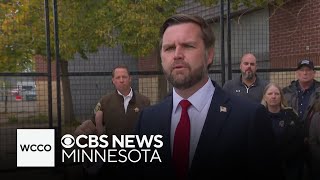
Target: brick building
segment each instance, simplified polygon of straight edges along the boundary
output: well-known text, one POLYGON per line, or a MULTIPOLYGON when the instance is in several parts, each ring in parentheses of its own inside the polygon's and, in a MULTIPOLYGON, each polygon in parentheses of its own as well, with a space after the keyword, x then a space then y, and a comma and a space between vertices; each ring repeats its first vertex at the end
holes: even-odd
MULTIPOLYGON (((270 62, 271 68, 295 68, 298 61, 305 58, 313 60, 316 66, 320 66, 320 0, 315 0, 311 1, 307 0, 293 0, 295 1, 290 1, 279 8, 270 7, 270 18, 269 22, 270 30, 270 53, 270 62)), ((271 74, 272 78, 273 79, 283 86, 290 83, 291 80, 295 79, 295 74, 292 72, 280 72, 271 74), (287 78, 278 78, 282 76, 287 78)))

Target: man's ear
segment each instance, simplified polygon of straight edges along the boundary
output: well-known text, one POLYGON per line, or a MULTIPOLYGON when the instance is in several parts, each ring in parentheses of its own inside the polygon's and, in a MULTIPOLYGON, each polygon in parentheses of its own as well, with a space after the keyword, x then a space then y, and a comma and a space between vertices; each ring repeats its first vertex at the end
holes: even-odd
POLYGON ((207 56, 207 65, 211 65, 213 63, 214 55, 214 48, 209 48, 207 52, 208 53, 207 56))

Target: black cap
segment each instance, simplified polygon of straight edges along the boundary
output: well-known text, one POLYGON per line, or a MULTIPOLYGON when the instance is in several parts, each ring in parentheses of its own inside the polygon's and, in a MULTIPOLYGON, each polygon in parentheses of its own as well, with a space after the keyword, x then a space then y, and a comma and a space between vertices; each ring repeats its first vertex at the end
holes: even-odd
POLYGON ((302 66, 306 66, 313 70, 314 70, 314 65, 312 61, 305 59, 303 60, 302 60, 298 63, 297 68, 297 70, 301 68, 302 66))

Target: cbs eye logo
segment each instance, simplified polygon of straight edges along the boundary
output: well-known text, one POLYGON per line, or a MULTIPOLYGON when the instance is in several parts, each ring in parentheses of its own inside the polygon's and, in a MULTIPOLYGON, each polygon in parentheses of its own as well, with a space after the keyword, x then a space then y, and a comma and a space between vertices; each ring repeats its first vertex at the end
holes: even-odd
POLYGON ((61 139, 61 145, 65 148, 69 148, 73 147, 74 143, 75 145, 75 140, 73 136, 69 134, 64 135, 61 139))

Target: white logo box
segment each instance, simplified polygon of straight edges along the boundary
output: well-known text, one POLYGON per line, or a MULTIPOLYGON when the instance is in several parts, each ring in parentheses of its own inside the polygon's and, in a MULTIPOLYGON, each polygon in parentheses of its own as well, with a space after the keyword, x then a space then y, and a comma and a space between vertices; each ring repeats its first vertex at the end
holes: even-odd
POLYGON ((55 133, 54 129, 17 129, 17 167, 55 167, 55 133))

